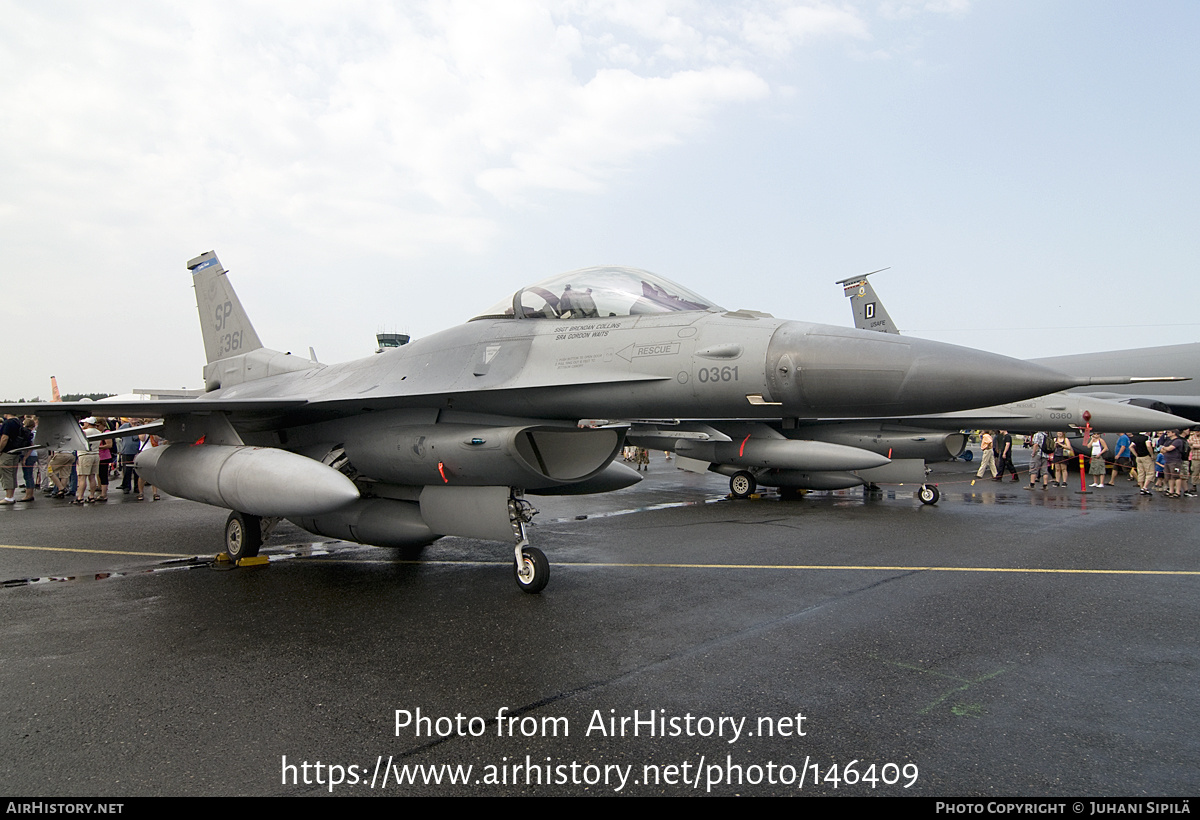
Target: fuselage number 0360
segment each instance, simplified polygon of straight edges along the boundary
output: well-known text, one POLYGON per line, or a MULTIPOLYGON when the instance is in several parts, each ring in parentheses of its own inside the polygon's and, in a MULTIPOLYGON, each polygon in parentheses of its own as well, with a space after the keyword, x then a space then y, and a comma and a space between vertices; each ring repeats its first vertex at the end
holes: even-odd
POLYGON ((738 366, 727 366, 721 367, 714 366, 697 368, 696 375, 697 380, 702 383, 715 382, 729 382, 738 380, 738 366))

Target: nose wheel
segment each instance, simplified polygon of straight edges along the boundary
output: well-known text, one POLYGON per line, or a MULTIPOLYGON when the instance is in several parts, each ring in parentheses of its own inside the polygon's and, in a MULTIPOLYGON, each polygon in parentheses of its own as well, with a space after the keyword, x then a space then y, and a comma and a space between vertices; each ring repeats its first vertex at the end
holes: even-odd
POLYGON ((548 583, 550 567, 548 560, 542 551, 535 547, 526 546, 518 549, 517 563, 514 564, 514 577, 521 590, 530 594, 536 594, 542 591, 548 583))
POLYGON ((940 498, 940 492, 937 486, 933 485, 923 485, 918 492, 918 497, 921 502, 926 505, 933 505, 937 503, 940 498))
POLYGON ((526 531, 526 526, 537 512, 527 501, 520 497, 519 491, 511 490, 508 506, 510 523, 515 539, 514 558, 514 577, 519 588, 524 592, 530 594, 540 593, 548 583, 550 566, 545 554, 539 549, 529 546, 526 531))

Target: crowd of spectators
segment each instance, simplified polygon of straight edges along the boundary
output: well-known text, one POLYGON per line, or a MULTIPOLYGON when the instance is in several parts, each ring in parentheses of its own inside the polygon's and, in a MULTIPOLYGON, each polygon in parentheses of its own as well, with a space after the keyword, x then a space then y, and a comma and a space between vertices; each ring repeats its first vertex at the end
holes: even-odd
POLYGON ((0 483, 5 493, 0 505, 30 503, 36 500, 39 488, 44 497, 63 500, 74 506, 106 503, 109 499, 110 479, 120 476, 119 491, 125 494, 137 493, 137 500, 160 500, 159 495, 137 475, 134 460, 141 449, 161 445, 162 439, 146 432, 120 435, 119 431, 130 430, 149 420, 90 416, 80 422, 81 432, 87 439, 88 448, 76 450, 53 450, 45 446, 37 446, 37 417, 5 414, 0 430, 0 483), (24 491, 20 497, 15 496, 18 488, 24 491))
MULTIPOLYGON (((1200 479, 1200 426, 1191 428, 1145 433, 1119 433, 1112 447, 1103 436, 1095 432, 1074 441, 1065 433, 1036 432, 1024 435, 1024 447, 1031 449, 1027 490, 1034 490, 1040 481, 1042 489, 1067 486, 1069 467, 1078 462, 1092 489, 1114 487, 1122 476, 1137 486, 1140 494, 1151 497, 1156 491, 1169 498, 1192 498, 1197 496, 1197 484, 1200 479)), ((989 470, 993 481, 1002 481, 1006 470, 1012 473, 1012 481, 1020 481, 1012 461, 1013 439, 1007 430, 980 432, 981 461, 975 478, 986 478, 989 470)))

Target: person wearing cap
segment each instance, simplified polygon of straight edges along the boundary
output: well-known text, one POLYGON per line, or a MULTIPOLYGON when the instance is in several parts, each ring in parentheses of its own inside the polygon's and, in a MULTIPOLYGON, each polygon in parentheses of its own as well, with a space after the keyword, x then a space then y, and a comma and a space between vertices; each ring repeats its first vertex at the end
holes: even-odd
MULTIPOLYGON (((96 502, 99 493, 98 478, 100 441, 89 441, 89 448, 85 451, 77 451, 78 459, 76 467, 78 479, 76 497, 70 503, 76 505, 96 502)), ((80 423, 85 436, 97 432, 95 417, 87 417, 80 423)))

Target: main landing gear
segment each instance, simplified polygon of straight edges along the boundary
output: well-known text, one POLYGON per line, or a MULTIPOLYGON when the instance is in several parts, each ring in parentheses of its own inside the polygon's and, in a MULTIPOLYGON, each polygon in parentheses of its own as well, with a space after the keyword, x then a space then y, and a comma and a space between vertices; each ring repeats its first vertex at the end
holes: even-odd
POLYGON ((233 510, 227 519, 225 527, 225 551, 231 562, 236 564, 240 559, 253 557, 257 556, 262 543, 262 518, 233 510))
POLYGON ((742 499, 747 498, 756 492, 757 484, 755 477, 749 471, 739 471, 730 478, 730 494, 735 498, 742 499))

